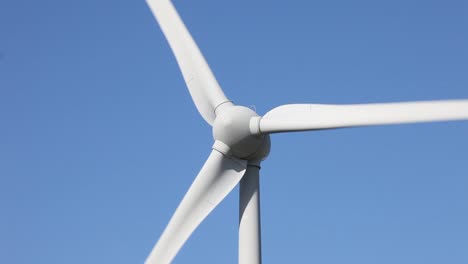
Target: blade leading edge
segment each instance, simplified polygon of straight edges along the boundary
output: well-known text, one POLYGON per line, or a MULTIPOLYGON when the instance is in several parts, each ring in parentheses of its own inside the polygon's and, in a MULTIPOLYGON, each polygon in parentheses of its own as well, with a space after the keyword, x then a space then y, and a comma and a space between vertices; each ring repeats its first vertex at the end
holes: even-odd
POLYGON ((387 103, 363 104, 341 105, 299 104, 283 105, 272 110, 259 120, 257 127, 252 128, 252 133, 271 133, 325 129, 364 126, 398 124, 409 123, 464 120, 468 120, 468 100, 446 100, 444 101, 431 101, 409 102, 387 103))
POLYGON ((147 0, 147 3, 159 24, 175 56, 183 76, 192 98, 198 110, 204 119, 211 125, 215 119, 215 108, 223 103, 230 102, 227 98, 219 85, 210 68, 189 32, 177 12, 170 0, 147 0))

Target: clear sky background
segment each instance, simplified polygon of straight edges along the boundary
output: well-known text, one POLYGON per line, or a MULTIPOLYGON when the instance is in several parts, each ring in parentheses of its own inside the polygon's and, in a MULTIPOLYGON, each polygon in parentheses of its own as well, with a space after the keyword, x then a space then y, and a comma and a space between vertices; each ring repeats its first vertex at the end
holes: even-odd
MULTIPOLYGON (((168 45, 144 1, 94 0, 70 1, 47 0, 37 1, 1 0, 0 5, 0 264, 143 263, 193 179, 209 154, 212 141, 211 129, 196 111, 168 45)), ((272 135, 272 152, 261 169, 263 252, 264 263, 354 263, 358 264, 391 263, 468 263, 468 122, 447 122, 272 135)), ((259 114, 285 103, 356 103, 468 98, 468 4, 467 0, 321 1, 251 1, 177 0, 175 4, 206 57, 225 92, 235 103, 255 107, 259 114)), ((238 194, 236 189, 196 231, 173 263, 237 263, 238 194)))

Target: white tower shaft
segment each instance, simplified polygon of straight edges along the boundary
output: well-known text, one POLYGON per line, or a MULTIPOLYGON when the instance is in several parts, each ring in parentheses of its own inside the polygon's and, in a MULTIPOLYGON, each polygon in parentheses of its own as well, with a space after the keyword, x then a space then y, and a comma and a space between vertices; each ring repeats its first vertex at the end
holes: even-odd
POLYGON ((249 162, 246 173, 240 182, 239 225, 239 264, 261 264, 261 234, 260 211, 260 199, 259 178, 260 162, 249 162))

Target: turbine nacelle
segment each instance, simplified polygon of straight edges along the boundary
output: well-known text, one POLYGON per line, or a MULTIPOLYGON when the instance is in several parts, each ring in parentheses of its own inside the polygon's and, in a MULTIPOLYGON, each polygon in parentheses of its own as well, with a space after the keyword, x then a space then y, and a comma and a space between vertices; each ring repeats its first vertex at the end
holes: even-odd
POLYGON ((255 135, 251 133, 251 120, 257 120, 260 118, 258 114, 249 108, 243 106, 229 105, 225 104, 220 110, 218 107, 216 118, 213 124, 213 138, 219 143, 215 144, 218 150, 229 156, 233 156, 240 159, 261 161, 266 158, 270 151, 270 137, 266 134, 261 134, 255 135), (226 146, 222 146, 219 142, 221 142, 226 146))

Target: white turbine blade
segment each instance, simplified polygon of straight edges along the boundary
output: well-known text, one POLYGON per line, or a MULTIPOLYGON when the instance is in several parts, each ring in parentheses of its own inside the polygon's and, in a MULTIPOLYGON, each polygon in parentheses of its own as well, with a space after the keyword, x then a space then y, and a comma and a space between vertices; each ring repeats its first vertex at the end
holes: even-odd
POLYGON ((192 233, 209 214, 226 196, 236 186, 243 176, 246 170, 247 165, 246 161, 233 158, 229 158, 217 150, 213 150, 199 173, 176 210, 169 223, 159 240, 146 260, 145 264, 166 264, 171 262, 186 241, 192 233))
POLYGON ((211 125, 215 118, 215 108, 221 104, 229 101, 223 92, 199 49, 191 36, 170 0, 146 0, 160 26, 176 58, 181 71, 192 98, 198 110, 204 119, 211 125))
POLYGON ((431 101, 411 102, 339 105, 299 104, 284 105, 273 109, 258 121, 252 120, 251 133, 272 133, 294 131, 315 130, 347 127, 412 123, 423 122, 450 121, 468 119, 468 100, 447 100, 445 101, 431 101))

